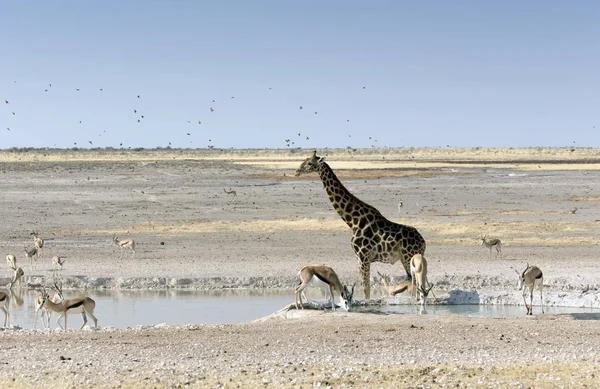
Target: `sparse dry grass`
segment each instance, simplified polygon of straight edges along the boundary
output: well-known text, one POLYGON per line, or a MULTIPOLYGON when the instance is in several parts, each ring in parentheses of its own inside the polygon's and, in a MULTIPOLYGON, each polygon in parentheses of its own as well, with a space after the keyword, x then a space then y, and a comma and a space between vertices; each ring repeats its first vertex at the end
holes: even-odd
MULTIPOLYGON (((391 169, 387 168, 383 169, 340 170, 336 171, 336 176, 341 179, 368 179, 391 178, 417 177, 422 178, 431 178, 444 175, 453 175, 460 174, 465 175, 474 173, 468 172, 432 171, 391 169)), ((261 173, 248 175, 249 178, 272 179, 299 180, 304 180, 319 179, 317 174, 303 175, 297 177, 280 172, 276 173, 261 173)))
MULTIPOLYGON (((354 150, 340 149, 317 150, 318 154, 326 156, 336 169, 422 168, 475 167, 498 168, 509 168, 523 170, 600 170, 600 152, 596 149, 542 148, 519 148, 515 149, 497 148, 386 148, 384 149, 358 149, 354 150)), ((311 150, 246 150, 168 149, 118 150, 31 150, 26 152, 0 151, 0 163, 47 162, 88 162, 99 161, 130 162, 186 160, 216 160, 258 165, 268 168, 279 169, 296 169, 301 161, 310 155, 311 150)))
POLYGON ((570 201, 587 202, 595 202, 600 201, 600 196, 578 196, 574 195, 569 198, 570 201))
MULTIPOLYGON (((426 219, 415 219, 407 216, 401 223, 415 226, 426 237, 428 244, 439 245, 480 245, 479 237, 484 229, 489 238, 500 238, 505 245, 516 246, 576 246, 597 245, 598 239, 589 231, 595 231, 599 227, 599 222, 536 221, 496 222, 482 226, 481 220, 466 220, 459 223, 450 220, 426 219)), ((350 238, 350 231, 345 223, 339 218, 304 218, 299 219, 261 220, 239 222, 231 221, 187 220, 174 224, 145 223, 123 227, 111 230, 101 229, 84 229, 51 231, 55 235, 80 236, 86 235, 139 234, 151 233, 176 235, 229 232, 244 233, 275 233, 295 231, 348 231, 350 238)))

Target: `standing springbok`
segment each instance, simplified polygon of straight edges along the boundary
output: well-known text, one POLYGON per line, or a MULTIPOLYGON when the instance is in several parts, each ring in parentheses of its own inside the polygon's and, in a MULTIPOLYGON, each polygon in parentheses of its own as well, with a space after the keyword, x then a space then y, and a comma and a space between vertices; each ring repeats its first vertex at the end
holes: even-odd
POLYGON ((526 269, 520 274, 515 268, 515 271, 518 275, 518 286, 519 290, 523 290, 523 298, 525 306, 527 310, 526 315, 532 315, 532 308, 533 294, 535 287, 538 287, 540 294, 542 314, 544 314, 543 295, 543 274, 541 270, 535 265, 530 266, 527 262, 526 269), (527 289, 529 289, 530 295, 530 303, 528 307, 526 300, 527 289))
POLYGON ((87 314, 91 317, 94 322, 94 327, 97 328, 97 319, 93 313, 96 304, 94 300, 88 297, 80 297, 71 299, 63 300, 59 303, 55 303, 51 301, 48 293, 43 288, 41 300, 38 306, 38 310, 45 306, 46 308, 58 313, 59 313, 57 320, 58 325, 63 329, 67 330, 67 316, 71 314, 82 314, 83 322, 80 328, 81 330, 87 323, 87 314), (64 328, 60 323, 60 318, 64 316, 64 328))
POLYGON ((56 273, 57 267, 60 267, 60 270, 62 270, 62 267, 65 261, 64 258, 63 258, 56 255, 52 257, 53 270, 54 276, 56 273))
POLYGON ((44 241, 42 238, 38 237, 38 233, 36 232, 32 232, 31 234, 33 237, 34 241, 34 245, 35 247, 38 251, 41 256, 42 253, 42 249, 44 246, 44 241))
POLYGON ((355 285, 354 284, 350 290, 346 285, 342 285, 337 275, 333 269, 327 266, 321 265, 306 265, 299 272, 300 283, 295 290, 295 305, 297 310, 299 307, 298 302, 300 303, 300 307, 303 309, 302 295, 308 300, 304 294, 304 290, 308 287, 314 276, 315 277, 330 287, 330 294, 332 311, 335 311, 334 292, 340 295, 340 304, 343 309, 350 312, 355 285))
POLYGON ((412 281, 408 281, 401 283, 397 285, 390 285, 389 277, 388 275, 377 272, 381 278, 385 288, 390 296, 394 296, 403 292, 407 291, 411 296, 415 294, 415 287, 412 281))
POLYGON ((501 243, 500 239, 493 239, 486 241, 486 236, 488 235, 484 235, 481 239, 482 241, 481 245, 487 247, 490 251, 489 255, 489 259, 491 259, 492 252, 492 248, 495 247, 496 249, 496 259, 501 252, 501 243))
POLYGON ((136 257, 135 256, 135 243, 133 239, 121 240, 119 240, 115 233, 112 239, 113 244, 116 246, 121 248, 121 252, 123 255, 123 250, 126 246, 127 247, 131 248, 133 252, 132 258, 136 257))
POLYGON ((10 297, 9 293, 0 290, 0 309, 4 314, 5 315, 3 328, 7 328, 7 321, 10 326, 10 322, 9 307, 10 297))
POLYGON ((6 257, 7 262, 9 267, 14 270, 17 266, 17 261, 16 256, 12 254, 8 254, 6 257))
MULTIPOLYGON (((43 306, 42 301, 42 296, 39 294, 35 301, 34 325, 33 328, 36 329, 37 325, 38 317, 41 317, 42 323, 45 329, 50 327, 51 310, 43 306), (37 314, 41 311, 41 315, 37 314)), ((52 293, 50 295, 50 300, 56 304, 60 303, 64 299, 62 293, 62 285, 59 287, 55 282, 52 293)))
POLYGON ((413 284, 413 290, 418 302, 420 294, 421 300, 421 305, 425 308, 427 297, 434 285, 429 283, 427 277, 427 262, 424 257, 420 254, 416 254, 411 258, 410 265, 410 270, 412 278, 413 284))
POLYGON ((28 264, 31 265, 33 264, 33 258, 35 255, 35 261, 37 262, 38 253, 38 249, 35 247, 28 249, 26 246, 24 249, 28 264))

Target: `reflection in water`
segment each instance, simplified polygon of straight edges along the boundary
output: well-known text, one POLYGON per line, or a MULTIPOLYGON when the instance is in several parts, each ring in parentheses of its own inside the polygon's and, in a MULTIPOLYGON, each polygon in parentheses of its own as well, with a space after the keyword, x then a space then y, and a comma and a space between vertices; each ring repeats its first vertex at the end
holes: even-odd
MULTIPOLYGON (((152 325, 163 323, 174 325, 195 324, 229 324, 247 322, 270 314, 293 301, 293 292, 287 291, 212 291, 206 292, 186 291, 92 291, 85 292, 64 290, 65 299, 87 295, 96 301, 95 313, 100 327, 110 326, 120 328, 135 327, 139 325, 152 325)), ((11 303, 11 323, 24 328, 32 328, 34 323, 34 303, 38 293, 34 291, 22 291, 16 291, 20 297, 21 305, 15 306, 11 303)), ((78 328, 81 324, 79 316, 76 315, 69 319, 69 328, 78 328)), ((56 328, 56 314, 52 314, 51 327, 56 328)))
MULTIPOLYGON (((87 294, 96 301, 95 314, 101 327, 109 326, 119 328, 135 327, 139 325, 152 325, 163 323, 174 325, 197 324, 231 324, 247 322, 266 316, 293 302, 294 290, 280 291, 237 290, 193 291, 170 290, 162 291, 89 291, 85 293, 67 290, 63 292, 67 299, 87 294)), ((456 314, 476 316, 525 316, 525 308, 521 306, 446 305, 428 304, 426 314, 456 314)), ((34 302, 37 296, 37 291, 16 289, 13 294, 10 310, 12 324, 25 328, 32 328, 34 321, 34 302)), ((354 307, 353 312, 368 312, 382 314, 420 314, 421 306, 416 305, 392 305, 361 307, 354 307)), ((546 314, 572 314, 583 315, 589 319, 599 319, 600 315, 598 310, 579 308, 546 307, 546 314)), ((77 328, 82 324, 77 314, 69 319, 69 328, 77 328)), ((324 295, 314 290, 312 299, 324 299, 324 295)), ((52 314, 51 327, 56 328, 56 314, 52 314)))

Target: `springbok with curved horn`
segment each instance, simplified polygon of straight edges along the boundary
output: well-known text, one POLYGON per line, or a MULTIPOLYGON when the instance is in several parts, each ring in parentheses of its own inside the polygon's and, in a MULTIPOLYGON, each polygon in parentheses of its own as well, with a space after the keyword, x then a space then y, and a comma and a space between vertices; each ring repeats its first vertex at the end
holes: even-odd
POLYGON ((492 253, 492 248, 496 247, 496 259, 500 253, 501 254, 502 254, 501 249, 501 241, 500 239, 496 239, 486 240, 487 235, 485 235, 481 238, 482 242, 481 245, 487 247, 490 251, 489 255, 489 259, 491 259, 492 253))
POLYGON ((332 311, 335 311, 334 292, 340 295, 340 304, 343 309, 350 312, 355 286, 354 284, 350 290, 346 285, 342 285, 337 275, 333 269, 327 266, 321 265, 306 265, 299 272, 300 283, 295 290, 295 305, 297 310, 300 302, 300 307, 303 308, 302 296, 306 297, 303 292, 308 286, 314 277, 315 277, 330 287, 330 294, 332 311))
POLYGON ((71 299, 63 300, 59 303, 55 303, 51 301, 48 294, 45 289, 42 289, 42 294, 40 302, 38 306, 38 310, 45 306, 47 308, 55 312, 59 313, 57 320, 58 325, 63 329, 67 330, 67 316, 71 314, 82 314, 83 322, 80 328, 81 330, 87 323, 87 316, 89 315, 94 322, 94 328, 97 328, 97 319, 93 313, 96 304, 94 300, 88 297, 80 297, 71 299), (64 315, 64 327, 60 324, 60 320, 64 315))
POLYGON ((412 276, 413 286, 413 290, 418 302, 420 294, 421 300, 421 305, 425 308, 427 296, 435 284, 429 284, 427 277, 427 262, 424 257, 420 254, 416 254, 411 258, 410 265, 410 271, 412 276))
MULTIPOLYGON (((50 328, 50 320, 52 311, 42 305, 42 296, 39 294, 35 301, 34 325, 33 328, 36 329, 37 325, 38 317, 41 317, 42 323, 45 328, 50 328), (37 314, 41 311, 41 315, 37 314)), ((63 299, 62 289, 62 285, 58 286, 55 281, 53 288, 52 294, 50 296, 50 300, 56 304, 60 303, 63 299)))
POLYGON ((133 239, 119 240, 115 233, 112 239, 113 244, 116 246, 121 248, 121 253, 123 253, 123 248, 127 247, 131 248, 133 252, 132 258, 136 257, 135 256, 135 243, 133 239))
POLYGON ((539 267, 532 265, 530 266, 527 262, 526 269, 520 274, 515 268, 515 271, 518 275, 518 286, 519 290, 523 290, 523 298, 525 306, 527 310, 526 315, 532 315, 532 309, 533 293, 535 288, 538 287, 540 294, 542 314, 544 314, 543 295, 543 274, 539 267), (529 288, 530 296, 530 303, 528 307, 527 303, 526 298, 527 290, 529 288))

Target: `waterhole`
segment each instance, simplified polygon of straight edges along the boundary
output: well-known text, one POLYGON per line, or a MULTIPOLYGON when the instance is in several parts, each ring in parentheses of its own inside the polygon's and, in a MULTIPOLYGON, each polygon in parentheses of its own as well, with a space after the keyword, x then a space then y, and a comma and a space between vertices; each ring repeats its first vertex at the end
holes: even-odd
MULTIPOLYGON (((180 291, 88 291, 87 295, 95 300, 96 306, 94 313, 98 319, 100 327, 108 327, 123 328, 140 326, 149 326, 164 323, 171 325, 200 324, 232 324, 248 322, 269 315, 294 301, 294 291, 242 291, 238 290, 220 291, 180 291)), ((524 316, 525 310, 524 306, 490 305, 427 305, 426 314, 456 314, 476 316, 524 316)), ((32 328, 34 321, 36 291, 15 291, 10 303, 11 324, 24 328, 32 328)), ((360 306, 353 308, 354 311, 384 314, 417 314, 422 313, 419 305, 384 305, 380 306, 360 306)), ((600 319, 600 310, 588 308, 554 307, 545 307, 545 314, 572 314, 581 319, 600 319)), ((79 328, 82 322, 81 315, 68 315, 68 328, 79 328)), ((64 291, 64 298, 72 298, 84 295, 77 291, 64 291)), ((309 297, 314 300, 324 300, 324 296, 312 291, 309 297)), ((52 314, 51 327, 56 328, 57 313, 52 314)), ((534 315, 540 314, 541 307, 534 305, 534 315)), ((0 324, 5 319, 0 312, 0 324)), ((42 328, 41 320, 36 327, 42 328)))

